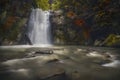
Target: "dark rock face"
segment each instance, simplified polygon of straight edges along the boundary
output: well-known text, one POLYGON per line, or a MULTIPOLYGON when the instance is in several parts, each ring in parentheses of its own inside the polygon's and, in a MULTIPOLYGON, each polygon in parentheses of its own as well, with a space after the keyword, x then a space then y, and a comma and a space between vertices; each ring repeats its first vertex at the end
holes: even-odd
POLYGON ((1 35, 0 40, 1 45, 8 45, 19 44, 20 39, 22 36, 23 31, 24 33, 23 29, 25 26, 27 22, 28 17, 30 13, 32 4, 31 5, 32 1, 31 0, 27 1, 29 0, 20 0, 22 1, 18 0, 13 0, 15 1, 9 0, 5 0, 3 1, 4 0, 0 1, 0 27, 1 25, 0 33, 0 37, 1 35))

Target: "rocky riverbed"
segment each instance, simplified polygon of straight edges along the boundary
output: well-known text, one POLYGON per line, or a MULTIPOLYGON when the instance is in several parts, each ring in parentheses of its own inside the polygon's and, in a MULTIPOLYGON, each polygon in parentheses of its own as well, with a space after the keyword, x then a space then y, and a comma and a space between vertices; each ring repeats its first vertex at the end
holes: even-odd
POLYGON ((37 47, 18 47, 12 46, 14 47, 1 47, 0 50, 0 80, 120 80, 119 75, 120 77, 120 72, 119 51, 120 53, 119 49, 110 48, 92 47, 72 46, 56 46, 43 48, 37 47))

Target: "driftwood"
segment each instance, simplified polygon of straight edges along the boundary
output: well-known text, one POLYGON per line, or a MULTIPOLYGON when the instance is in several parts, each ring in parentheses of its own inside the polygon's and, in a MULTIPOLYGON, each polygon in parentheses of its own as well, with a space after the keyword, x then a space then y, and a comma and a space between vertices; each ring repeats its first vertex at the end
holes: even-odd
POLYGON ((36 51, 35 54, 53 54, 53 50, 38 50, 40 51, 36 51))
POLYGON ((33 57, 44 54, 53 54, 53 50, 40 50, 32 52, 26 54, 26 57, 33 57))

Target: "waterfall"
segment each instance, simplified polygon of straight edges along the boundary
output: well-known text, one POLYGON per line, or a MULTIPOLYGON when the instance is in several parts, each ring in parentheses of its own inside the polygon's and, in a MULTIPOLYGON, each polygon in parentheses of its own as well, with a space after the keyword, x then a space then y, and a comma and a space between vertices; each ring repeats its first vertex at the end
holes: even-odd
POLYGON ((35 9, 32 9, 32 11, 30 15, 30 17, 28 23, 28 27, 27 36, 29 39, 31 43, 31 44, 36 45, 41 45, 39 46, 44 45, 42 46, 47 45, 51 45, 51 34, 50 30, 51 32, 50 27, 50 22, 49 18, 50 16, 50 12, 48 11, 44 11, 41 9, 37 9, 39 8, 35 9))

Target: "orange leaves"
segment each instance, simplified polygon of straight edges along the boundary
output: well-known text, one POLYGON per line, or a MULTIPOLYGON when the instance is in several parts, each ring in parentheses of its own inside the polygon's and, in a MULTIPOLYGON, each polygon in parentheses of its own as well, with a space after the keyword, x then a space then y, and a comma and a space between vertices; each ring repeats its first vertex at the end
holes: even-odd
POLYGON ((111 2, 111 0, 101 0, 101 2, 102 3, 98 4, 100 8, 104 8, 103 9, 108 6, 111 2))
MULTIPOLYGON (((79 26, 83 26, 85 24, 85 20, 83 19, 75 19, 74 22, 75 25, 79 26)), ((72 19, 77 18, 75 17, 80 17, 76 15, 73 11, 69 11, 67 14, 67 18, 68 17, 72 19)))
POLYGON ((74 21, 75 25, 79 26, 83 26, 85 23, 86 22, 82 19, 77 19, 74 21))
POLYGON ((105 5, 106 4, 109 4, 111 0, 104 0, 105 5))
POLYGON ((85 28, 83 31, 83 35, 86 41, 87 40, 90 38, 90 29, 89 28, 85 28))
POLYGON ((4 23, 3 27, 6 31, 6 29, 10 29, 15 21, 16 21, 16 17, 11 16, 7 18, 5 23, 4 23))
POLYGON ((85 24, 85 20, 83 19, 77 19, 75 20, 74 21, 75 25, 80 26, 82 30, 82 34, 83 34, 85 40, 88 40, 90 37, 90 32, 91 30, 89 26, 88 28, 85 24))
POLYGON ((73 11, 69 11, 67 14, 68 19, 69 18, 72 18, 73 19, 76 15, 73 11))

